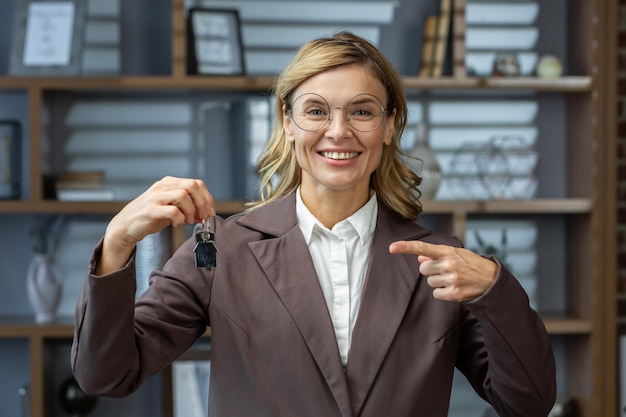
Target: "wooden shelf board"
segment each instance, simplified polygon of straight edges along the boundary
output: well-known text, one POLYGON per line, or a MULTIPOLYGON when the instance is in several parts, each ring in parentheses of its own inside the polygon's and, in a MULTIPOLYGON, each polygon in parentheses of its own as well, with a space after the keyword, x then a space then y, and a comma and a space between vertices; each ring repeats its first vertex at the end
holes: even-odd
POLYGON ((582 92, 591 91, 593 82, 592 77, 588 76, 568 76, 559 78, 547 79, 543 79, 535 77, 494 77, 482 78, 472 77, 462 78, 446 77, 436 78, 414 77, 404 77, 403 82, 406 88, 411 89, 479 89, 504 90, 524 90, 543 91, 566 92, 582 92))
POLYGON ((588 76, 565 76, 567 77, 553 78, 523 77, 495 77, 482 79, 480 83, 480 87, 510 89, 531 89, 539 91, 552 91, 559 92, 564 91, 579 92, 591 91, 593 84, 592 78, 588 76))
MULTIPOLYGON (((592 199, 575 198, 573 199, 545 199, 523 200, 479 201, 439 201, 427 200, 423 201, 424 214, 481 213, 504 213, 571 214, 592 212, 592 199)), ((53 200, 30 201, 20 200, 2 200, 0 204, 0 213, 78 213, 111 214, 116 213, 123 208, 126 202, 64 202, 53 200)), ((231 214, 240 212, 246 207, 243 200, 216 201, 217 212, 221 214, 231 214)))
MULTIPOLYGON (((81 214, 114 214, 120 211, 127 203, 118 201, 112 202, 107 201, 103 202, 64 202, 53 200, 29 201, 13 201, 5 200, 0 202, 0 213, 66 213, 70 214, 74 213, 81 214)), ((229 200, 216 202, 216 211, 220 214, 231 214, 241 212, 244 208, 244 201, 229 200)))
MULTIPOLYGON (((4 316, 0 318, 0 338, 17 338, 34 337, 51 338, 71 339, 74 335, 74 325, 72 317, 61 317, 53 323, 45 324, 36 324, 33 316, 18 316, 14 317, 4 316)), ((202 337, 211 337, 211 331, 209 326, 202 337)))
MULTIPOLYGON (((27 337, 60 338, 69 339, 73 338, 74 333, 73 318, 69 317, 60 318, 57 322, 48 324, 36 324, 33 317, 11 317, 5 316, 0 318, 0 338, 20 338, 27 337)), ((579 335, 590 334, 592 330, 592 324, 590 320, 561 318, 563 319, 545 319, 544 322, 548 333, 554 335, 579 335)), ((208 326, 203 336, 208 338, 211 334, 211 330, 208 326)))
MULTIPOLYGON (((39 336, 47 338, 73 338, 73 317, 60 317, 55 322, 47 324, 36 324, 33 316, 2 316, 0 319, 0 337, 5 338, 22 337, 39 336)), ((592 330, 592 325, 591 320, 574 318, 555 318, 545 317, 544 320, 547 330, 551 334, 589 334, 592 330)), ((211 336, 211 329, 208 328, 203 336, 211 336)))
POLYGON ((490 201, 478 202, 476 212, 482 212, 522 213, 586 213, 592 211, 592 200, 583 198, 574 198, 572 199, 546 199, 524 200, 512 200, 490 201))
MULTIPOLYGON (((17 89, 38 88, 47 90, 116 89, 149 89, 156 90, 179 89, 203 89, 249 91, 268 91, 272 88, 275 76, 185 76, 181 77, 165 76, 131 76, 109 77, 18 77, 0 76, 0 88, 13 88, 17 89)), ((406 76, 402 80, 406 89, 413 90, 457 89, 527 90, 565 92, 583 92, 592 90, 593 80, 591 76, 570 76, 551 79, 543 79, 535 77, 523 77, 461 78, 447 77, 433 78, 406 76)))
POLYGON ((586 213, 591 212, 592 208, 592 199, 577 198, 573 199, 543 199, 521 200, 479 201, 437 201, 427 200, 423 201, 424 214, 465 213, 475 214, 482 213, 518 213, 522 214, 529 213, 535 213, 539 214, 546 213, 563 214, 586 213))
POLYGON ((0 77, 0 88, 26 88, 33 87, 48 90, 82 90, 117 89, 121 90, 134 89, 164 90, 173 89, 201 89, 247 91, 267 91, 272 87, 273 77, 257 77, 235 76, 214 77, 194 76, 181 77, 159 76, 123 76, 121 77, 0 77))
POLYGON ((73 323, 73 319, 69 317, 65 317, 59 318, 56 322, 47 324, 38 324, 34 322, 34 317, 30 316, 10 317, 5 316, 0 318, 0 338, 13 338, 30 337, 35 336, 49 338, 72 338, 74 329, 73 323))
POLYGON ((593 327, 591 320, 584 319, 552 318, 544 318, 544 323, 549 334, 554 335, 584 335, 591 334, 593 327))

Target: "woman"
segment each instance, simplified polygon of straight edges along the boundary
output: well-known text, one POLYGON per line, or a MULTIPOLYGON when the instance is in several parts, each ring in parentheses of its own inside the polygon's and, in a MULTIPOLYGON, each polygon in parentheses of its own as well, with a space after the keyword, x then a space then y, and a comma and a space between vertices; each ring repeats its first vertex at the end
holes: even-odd
POLYGON ((92 258, 89 275, 78 302, 72 358, 73 371, 83 390, 94 395, 125 396, 136 390, 147 377, 163 369, 189 348, 209 325, 212 332, 212 366, 209 416, 447 416, 454 367, 461 369, 476 390, 501 416, 546 416, 555 401, 555 365, 546 330, 515 278, 496 259, 482 257, 461 247, 459 239, 438 234, 415 223, 421 211, 418 187, 421 180, 402 163, 398 142, 406 123, 407 107, 399 77, 381 53, 365 40, 347 32, 306 43, 276 82, 276 118, 272 135, 259 162, 261 198, 244 213, 224 219, 216 217, 211 195, 200 180, 167 177, 157 183, 114 216, 92 258), (219 249, 216 268, 197 268, 194 264, 194 238, 184 243, 163 268, 152 273, 151 286, 135 304, 134 247, 142 238, 167 226, 198 222, 210 217, 219 249))

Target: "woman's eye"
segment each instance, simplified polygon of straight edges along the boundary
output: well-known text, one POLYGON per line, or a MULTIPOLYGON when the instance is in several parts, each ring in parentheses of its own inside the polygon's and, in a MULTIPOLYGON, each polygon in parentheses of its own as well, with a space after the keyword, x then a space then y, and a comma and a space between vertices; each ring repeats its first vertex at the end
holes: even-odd
POLYGON ((309 108, 305 113, 310 116, 325 116, 325 112, 322 109, 318 108, 309 108))
POLYGON ((374 113, 371 109, 367 108, 356 108, 358 109, 353 109, 350 113, 352 117, 363 118, 372 117, 374 113))

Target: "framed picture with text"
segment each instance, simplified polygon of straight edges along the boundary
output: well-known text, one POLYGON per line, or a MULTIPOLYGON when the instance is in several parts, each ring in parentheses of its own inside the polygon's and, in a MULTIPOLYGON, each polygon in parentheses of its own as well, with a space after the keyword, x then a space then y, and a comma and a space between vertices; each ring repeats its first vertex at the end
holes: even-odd
POLYGON ((245 75, 245 69, 240 22, 238 10, 222 9, 213 9, 198 7, 193 7, 188 10, 187 21, 187 73, 193 75, 245 75))
POLYGON ((81 0, 18 0, 16 10, 14 24, 14 34, 9 66, 9 74, 16 76, 68 76, 80 74, 81 51, 85 9, 85 2, 81 0))

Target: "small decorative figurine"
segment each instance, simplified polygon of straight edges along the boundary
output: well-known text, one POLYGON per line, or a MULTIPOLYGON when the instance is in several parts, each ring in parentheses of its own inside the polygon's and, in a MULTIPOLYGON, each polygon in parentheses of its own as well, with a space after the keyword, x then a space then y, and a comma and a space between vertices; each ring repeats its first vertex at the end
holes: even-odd
POLYGON ((518 59, 516 55, 512 53, 507 53, 505 54, 500 54, 496 55, 493 66, 492 75, 495 76, 519 76, 521 72, 520 68, 520 64, 518 59))

